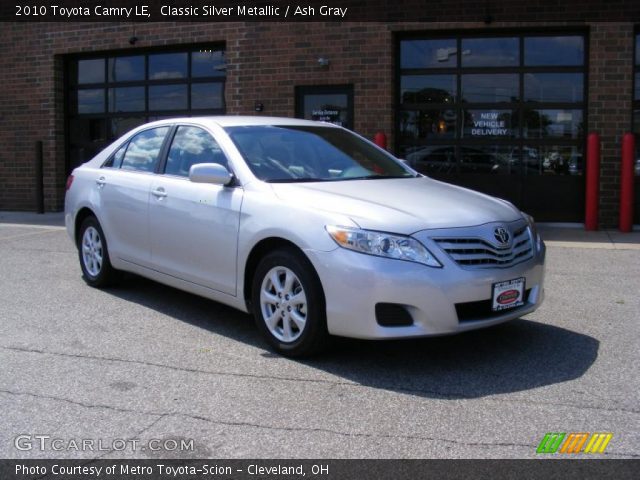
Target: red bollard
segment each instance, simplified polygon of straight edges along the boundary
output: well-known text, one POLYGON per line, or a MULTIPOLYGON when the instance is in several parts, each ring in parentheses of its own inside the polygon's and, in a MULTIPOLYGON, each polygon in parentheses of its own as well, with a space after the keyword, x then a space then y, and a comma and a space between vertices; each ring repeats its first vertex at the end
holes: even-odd
POLYGON ((598 230, 599 187, 600 175, 600 139, 599 134, 593 132, 588 135, 587 144, 586 167, 586 188, 585 211, 585 230, 590 231, 598 230))
POLYGON ((385 133, 383 132, 377 132, 374 137, 374 143, 381 148, 386 149, 387 149, 387 137, 385 133))
POLYGON ((619 231, 627 233, 632 231, 633 217, 634 180, 635 135, 632 133, 627 133, 623 135, 622 144, 622 158, 620 176, 621 180, 620 189, 619 231))

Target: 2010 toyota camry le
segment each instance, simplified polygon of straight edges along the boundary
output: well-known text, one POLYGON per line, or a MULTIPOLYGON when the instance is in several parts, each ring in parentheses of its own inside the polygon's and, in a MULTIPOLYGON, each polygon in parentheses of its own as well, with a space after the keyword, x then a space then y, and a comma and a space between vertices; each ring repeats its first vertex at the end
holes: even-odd
POLYGON ((77 246, 83 277, 88 285, 102 288, 117 280, 119 271, 127 271, 252 313, 258 327, 273 348, 285 355, 300 356, 319 351, 331 335, 369 339, 384 339, 451 334, 498 324, 534 311, 543 301, 545 247, 531 218, 506 201, 425 177, 366 139, 332 124, 285 118, 222 116, 160 120, 134 129, 72 172, 66 185, 65 218, 68 233, 77 246))

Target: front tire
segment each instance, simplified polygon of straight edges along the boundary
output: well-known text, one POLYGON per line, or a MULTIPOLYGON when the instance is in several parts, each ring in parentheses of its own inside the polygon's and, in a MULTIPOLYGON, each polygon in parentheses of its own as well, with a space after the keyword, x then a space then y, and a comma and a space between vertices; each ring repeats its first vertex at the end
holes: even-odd
POLYGON ((320 282, 310 262, 300 253, 292 249, 282 249, 270 253, 261 260, 256 269, 252 285, 252 308, 257 327, 275 350, 284 355, 292 357, 308 356, 319 351, 325 347, 328 337, 324 296, 320 282))
POLYGON ((117 271, 111 265, 106 239, 98 221, 95 217, 91 216, 82 221, 78 234, 78 248, 80 264, 85 282, 92 287, 100 288, 108 286, 114 283, 117 279, 117 271))

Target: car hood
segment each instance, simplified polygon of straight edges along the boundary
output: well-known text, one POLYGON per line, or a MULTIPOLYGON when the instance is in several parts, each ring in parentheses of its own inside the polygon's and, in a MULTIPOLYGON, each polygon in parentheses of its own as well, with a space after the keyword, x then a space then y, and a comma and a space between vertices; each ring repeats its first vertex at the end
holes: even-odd
POLYGON ((332 182, 271 184, 276 195, 282 200, 293 205, 305 205, 314 209, 348 216, 362 228, 409 234, 425 229, 458 227, 479 225, 491 222, 507 222, 519 219, 521 214, 505 201, 477 192, 424 177, 416 178, 336 181, 332 182))

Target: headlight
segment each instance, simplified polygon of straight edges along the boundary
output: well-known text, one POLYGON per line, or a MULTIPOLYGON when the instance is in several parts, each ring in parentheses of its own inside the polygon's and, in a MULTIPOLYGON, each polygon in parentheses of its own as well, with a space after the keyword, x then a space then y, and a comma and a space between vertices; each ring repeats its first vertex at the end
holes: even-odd
POLYGON ((419 242, 411 237, 349 227, 333 226, 326 226, 326 230, 336 243, 341 247, 363 253, 383 257, 421 263, 433 267, 443 267, 432 254, 419 242))

